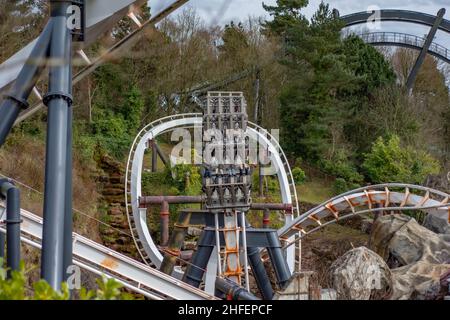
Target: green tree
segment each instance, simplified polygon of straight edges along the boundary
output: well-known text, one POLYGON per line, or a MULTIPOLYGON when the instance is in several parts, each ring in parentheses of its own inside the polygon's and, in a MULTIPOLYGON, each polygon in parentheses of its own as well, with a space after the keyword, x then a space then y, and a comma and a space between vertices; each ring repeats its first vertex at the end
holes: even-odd
POLYGON ((267 32, 273 33, 278 35, 282 35, 286 33, 290 27, 294 27, 300 23, 305 25, 309 23, 301 11, 303 9, 308 5, 309 1, 307 0, 277 0, 276 6, 271 6, 263 4, 264 9, 274 18, 270 21, 265 21, 264 26, 267 32))
POLYGON ((386 141, 381 137, 373 144, 371 152, 365 155, 365 160, 362 166, 371 182, 376 183, 399 182, 417 184, 423 183, 427 176, 431 174, 438 174, 440 170, 439 162, 425 152, 409 147, 403 147, 401 146, 399 137, 394 135, 386 141))

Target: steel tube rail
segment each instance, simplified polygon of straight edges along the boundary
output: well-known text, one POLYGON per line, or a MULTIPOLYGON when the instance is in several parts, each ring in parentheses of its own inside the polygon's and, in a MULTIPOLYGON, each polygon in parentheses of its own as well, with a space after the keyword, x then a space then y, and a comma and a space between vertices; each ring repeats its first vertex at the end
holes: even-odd
POLYGON ((53 27, 53 22, 50 20, 47 24, 35 45, 30 55, 15 81, 9 94, 5 96, 5 99, 0 107, 0 147, 4 144, 7 136, 11 130, 21 110, 28 108, 28 99, 45 66, 44 60, 45 62, 49 48, 53 27))
POLYGON ((48 108, 47 133, 47 141, 45 179, 44 210, 43 244, 41 270, 41 277, 47 281, 55 290, 60 290, 64 277, 64 233, 72 230, 64 230, 66 205, 66 191, 67 186, 66 175, 69 171, 67 167, 68 137, 68 113, 72 103, 71 91, 71 50, 72 36, 67 23, 68 19, 67 14, 71 1, 51 1, 51 18, 53 22, 53 28, 49 56, 53 59, 64 61, 64 64, 50 65, 49 91, 43 99, 48 108))
MULTIPOLYGON (((389 9, 379 10, 379 19, 382 21, 386 21, 407 22, 424 25, 432 27, 436 20, 436 16, 419 12, 413 11, 403 10, 389 9)), ((345 22, 347 27, 359 24, 364 24, 368 22, 373 21, 373 17, 374 11, 365 11, 339 17, 345 22)), ((450 20, 444 19, 440 25, 439 30, 450 33, 450 20)))
MULTIPOLYGON (((409 48, 417 50, 422 50, 424 44, 426 40, 425 38, 414 35, 402 33, 392 32, 374 32, 372 33, 357 34, 363 41, 369 44, 376 46, 396 46, 409 48)), ((441 45, 436 43, 432 43, 429 48, 428 53, 433 56, 441 60, 450 64, 450 50, 445 47, 441 45)))
POLYGON ((368 212, 375 212, 385 210, 422 210, 429 214, 444 215, 450 216, 450 207, 447 205, 450 199, 450 195, 440 191, 425 187, 408 184, 393 183, 389 184, 385 184, 369 186, 350 191, 335 197, 308 211, 292 221, 292 223, 281 228, 278 232, 279 236, 283 239, 299 232, 305 235, 309 234, 323 227, 328 224, 328 218, 333 223, 341 219, 349 210, 352 214, 364 212, 356 209, 359 207, 369 207, 368 212), (415 190, 424 193, 424 195, 413 194, 410 190, 415 190), (403 188, 404 192, 389 190, 403 188), (383 208, 375 208, 380 205, 383 208), (438 201, 437 197, 441 197, 438 201))
MULTIPOLYGON (((152 205, 156 205, 163 204, 166 202, 169 204, 198 204, 202 203, 206 200, 205 196, 144 196, 139 198, 139 202, 140 208, 145 208, 152 205)), ((285 211, 291 213, 293 208, 292 204, 272 203, 251 203, 251 210, 274 210, 285 211)))
MULTIPOLYGON (((146 222, 146 208, 139 208, 139 199, 142 195, 141 182, 143 163, 143 159, 145 151, 149 146, 148 141, 154 139, 161 134, 175 128, 184 127, 194 128, 195 131, 201 128, 202 118, 200 114, 195 113, 191 114, 182 114, 174 115, 162 118, 149 124, 140 131, 134 140, 130 150, 127 165, 125 187, 126 211, 127 217, 135 244, 142 259, 149 265, 154 265, 159 268, 163 259, 158 247, 151 235, 146 222)), ((296 189, 288 161, 279 144, 275 138, 268 135, 266 131, 250 122, 248 130, 251 139, 258 139, 261 144, 270 150, 270 158, 278 178, 282 202, 286 204, 292 204, 293 208, 293 214, 286 214, 286 224, 290 223, 293 217, 297 217, 299 213, 296 189)), ((295 262, 295 251, 288 248, 287 254, 290 270, 293 271, 295 262)), ((175 270, 173 275, 181 278, 183 274, 179 271, 175 270)))
MULTIPOLYGON (((71 274, 69 268, 73 263, 73 248, 72 241, 73 219, 73 179, 72 175, 73 161, 73 111, 72 105, 69 104, 67 122, 67 137, 66 164, 65 199, 64 223, 63 264, 63 280, 67 281, 71 274)), ((67 66, 67 74, 66 76, 69 82, 68 85, 69 90, 68 94, 71 96, 73 93, 73 85, 72 80, 73 72, 72 63, 67 66)), ((72 51, 72 40, 70 36, 66 40, 66 51, 70 54, 72 51)))
POLYGON ((434 23, 428 34, 421 51, 417 59, 413 68, 410 73, 406 84, 406 88, 410 91, 412 90, 416 80, 419 72, 422 66, 431 45, 440 25, 441 25, 444 16, 447 11, 443 8, 439 10, 434 23))
MULTIPOLYGON (((178 0, 175 1, 165 9, 149 20, 143 23, 140 28, 132 32, 110 48, 103 54, 92 62, 73 77, 73 84, 75 85, 87 76, 94 72, 98 67, 102 65, 111 57, 127 50, 137 42, 139 36, 143 35, 143 31, 149 27, 151 27, 160 22, 174 11, 188 2, 190 0, 178 0)), ((16 125, 32 116, 44 107, 44 103, 39 102, 18 117, 18 118, 14 125, 16 125)))
MULTIPOLYGON (((349 214, 343 215, 339 217, 339 221, 344 221, 359 215, 370 213, 378 214, 382 212, 389 211, 409 211, 426 210, 445 209, 448 207, 450 213, 450 204, 449 206, 442 204, 440 205, 421 207, 389 207, 375 208, 358 211, 353 212, 349 214)), ((337 222, 332 220, 323 223, 317 227, 312 229, 307 233, 302 233, 298 238, 293 241, 286 244, 282 249, 286 249, 302 239, 306 236, 310 234, 320 230, 325 227, 332 224, 337 222)))
MULTIPOLYGON (((143 294, 153 299, 155 298, 183 300, 212 300, 217 299, 201 290, 197 289, 159 271, 86 238, 75 233, 72 234, 74 253, 74 264, 100 275, 104 275, 115 279, 122 283, 135 292, 143 294)), ((42 229, 43 219, 25 210, 21 210, 21 216, 23 220, 21 228, 22 241, 35 247, 41 249, 42 229)), ((5 209, 4 205, 0 204, 0 217, 5 209)), ((0 232, 5 233, 5 227, 0 224, 0 232)))
MULTIPOLYGON (((7 179, 0 179, 0 193, 6 200, 6 239, 7 249, 6 247, 7 258, 8 278, 11 278, 11 271, 20 271, 20 225, 21 221, 20 212, 20 190, 7 179)), ((3 244, 3 251, 4 249, 4 242, 3 244)))
POLYGON ((262 259, 261 258, 260 250, 257 248, 247 247, 247 253, 249 261, 250 266, 253 272, 253 274, 259 290, 264 300, 273 300, 274 292, 269 278, 262 259))
POLYGON ((168 247, 165 251, 163 260, 161 265, 160 270, 165 273, 171 275, 174 269, 177 259, 181 255, 181 251, 187 232, 191 216, 190 212, 184 216, 180 216, 174 226, 174 229, 169 242, 168 247))
POLYGON ((255 301, 260 300, 252 294, 235 283, 227 279, 217 278, 216 281, 216 288, 220 293, 224 294, 227 299, 231 298, 233 300, 240 300, 255 301))
POLYGON ((1 269, 3 266, 3 260, 5 256, 5 250, 6 238, 5 234, 1 233, 0 234, 0 259, 2 259, 0 267, 1 269))
POLYGON ((169 240, 169 218, 170 220, 169 203, 165 201, 161 204, 160 220, 161 236, 161 240, 160 245, 165 248, 168 244, 169 240))

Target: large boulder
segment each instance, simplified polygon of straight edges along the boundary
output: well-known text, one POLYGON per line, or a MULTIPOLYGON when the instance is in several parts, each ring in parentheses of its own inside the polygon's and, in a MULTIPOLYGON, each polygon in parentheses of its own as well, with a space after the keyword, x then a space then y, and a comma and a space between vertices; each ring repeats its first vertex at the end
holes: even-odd
POLYGON ((391 299, 396 300, 404 300, 408 299, 423 300, 429 300, 442 299, 446 293, 443 290, 442 279, 445 274, 449 272, 450 268, 450 264, 433 264, 425 262, 417 262, 417 263, 392 270, 393 292, 391 299))
POLYGON ((388 263, 391 268, 393 289, 392 299, 436 299, 440 297, 441 285, 441 277, 450 270, 450 243, 447 237, 437 234, 418 224, 415 219, 401 215, 391 215, 381 217, 375 222, 370 241, 370 247, 384 258, 388 263))
POLYGON ((375 222, 372 235, 370 241, 370 248, 376 252, 387 261, 389 261, 390 267, 399 267, 409 265, 420 261, 435 264, 446 264, 450 259, 450 243, 442 237, 418 224, 415 219, 401 215, 391 215, 381 217, 375 222))
POLYGON ((424 226, 425 227, 434 232, 438 234, 450 234, 449 214, 446 212, 442 212, 442 210, 441 209, 438 213, 437 209, 436 212, 432 214, 428 214, 425 219, 424 226))
POLYGON ((377 254, 365 247, 360 247, 349 251, 334 262, 330 269, 331 282, 334 289, 336 290, 338 299, 345 300, 359 300, 382 299, 390 298, 392 285, 391 274, 389 268, 383 259, 377 254))

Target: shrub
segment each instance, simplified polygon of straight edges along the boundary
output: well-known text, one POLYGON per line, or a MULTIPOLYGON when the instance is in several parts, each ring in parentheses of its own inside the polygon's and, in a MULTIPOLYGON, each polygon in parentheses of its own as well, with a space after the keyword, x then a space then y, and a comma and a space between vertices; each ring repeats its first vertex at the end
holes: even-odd
POLYGON ((300 168, 299 167, 295 167, 292 171, 292 172, 294 179, 296 185, 300 185, 305 183, 306 179, 306 175, 304 171, 300 168))
POLYGON ((348 191, 356 189, 360 187, 360 185, 358 184, 349 182, 342 178, 337 178, 334 183, 333 186, 333 190, 336 195, 342 194, 348 191))
POLYGON ((371 152, 365 155, 365 159, 362 166, 366 172, 369 179, 374 183, 399 182, 417 184, 423 183, 427 176, 431 174, 438 174, 440 170, 438 161, 425 152, 408 147, 404 148, 400 146, 400 138, 394 135, 386 141, 380 136, 372 147, 371 152))
MULTIPOLYGON (((11 278, 6 277, 7 271, 2 267, 0 267, 0 300, 69 300, 70 296, 68 287, 66 283, 62 283, 61 292, 56 291, 44 280, 40 280, 33 284, 33 294, 27 294, 26 285, 26 275, 24 265, 22 261, 20 271, 11 271, 11 278)), ((133 296, 129 294, 121 292, 122 285, 113 279, 108 279, 104 277, 97 279, 98 290, 94 291, 83 288, 80 289, 80 300, 128 300, 133 299, 133 296)), ((0 266, 4 265, 3 262, 0 258, 0 266)))
POLYGON ((324 171, 333 176, 344 179, 347 183, 354 184, 359 184, 363 182, 364 177, 360 174, 355 166, 344 150, 338 150, 330 160, 325 160, 321 161, 321 165, 324 171))

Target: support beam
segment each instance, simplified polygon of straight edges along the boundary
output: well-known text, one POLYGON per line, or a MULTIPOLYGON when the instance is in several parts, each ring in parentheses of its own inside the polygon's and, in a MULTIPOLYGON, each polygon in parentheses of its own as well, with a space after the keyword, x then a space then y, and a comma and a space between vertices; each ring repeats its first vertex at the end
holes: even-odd
POLYGON ((7 136, 10 132, 14 123, 18 117, 21 110, 28 108, 28 99, 45 66, 54 23, 50 20, 43 32, 37 41, 26 62, 15 81, 9 94, 5 96, 5 99, 0 107, 0 147, 4 144, 7 136))
POLYGON ((181 250, 186 236, 189 225, 190 219, 190 212, 186 215, 180 215, 177 222, 174 226, 174 229, 171 236, 168 247, 165 252, 163 261, 159 270, 169 275, 171 275, 174 269, 176 262, 178 258, 181 254, 181 250))
POLYGON ((170 214, 169 207, 169 203, 165 201, 164 201, 161 206, 160 218, 161 238, 160 245, 165 248, 168 244, 169 240, 169 218, 170 214))
POLYGON ((270 210, 266 208, 266 209, 263 210, 263 227, 264 229, 268 229, 270 226, 270 210))
POLYGON ((72 236, 73 224, 73 217, 72 176, 72 170, 73 156, 72 152, 73 136, 72 131, 73 109, 72 107, 69 107, 68 113, 67 126, 67 141, 66 164, 66 177, 65 200, 64 227, 64 246, 63 269, 63 280, 67 281, 71 274, 69 272, 69 267, 73 265, 73 240, 72 236))
POLYGON ((263 262, 260 255, 260 251, 258 248, 254 248, 248 247, 247 250, 249 262, 253 272, 253 274, 259 290, 264 300, 272 300, 274 293, 271 283, 263 262))
MULTIPOLYGON (((2 262, 2 263, 4 262, 5 254, 5 246, 6 238, 5 234, 0 232, 0 259, 4 260, 2 262)), ((3 267, 3 263, 0 267, 1 268, 3 267)))
POLYGON ((234 282, 227 279, 217 278, 216 281, 216 288, 219 293, 224 296, 225 299, 236 300, 244 300, 253 301, 260 300, 251 293, 247 291, 234 282))
POLYGON ((153 173, 157 172, 157 157, 158 155, 156 147, 154 140, 149 141, 150 145, 151 143, 152 155, 152 171, 153 173))
MULTIPOLYGON (((153 205, 157 205, 166 202, 170 204, 200 204, 206 201, 206 196, 144 196, 139 198, 139 204, 140 208, 145 208, 153 205)), ((283 211, 287 213, 292 213, 293 208, 291 204, 275 203, 251 203, 251 210, 262 210, 283 211)))
POLYGON ((60 290, 64 277, 64 254, 65 232, 71 234, 73 230, 65 230, 66 195, 67 183, 66 177, 68 170, 67 158, 68 146, 68 132, 69 109, 72 103, 71 90, 71 33, 67 25, 67 12, 72 1, 51 1, 51 18, 53 22, 53 29, 50 47, 50 58, 65 62, 61 64, 50 66, 49 91, 43 99, 48 108, 47 133, 46 169, 45 180, 44 211, 43 243, 41 273, 41 277, 48 282, 53 289, 60 290))
MULTIPOLYGON (((99 57, 93 60, 92 63, 84 68, 73 77, 73 84, 75 85, 89 75, 106 62, 113 57, 116 57, 130 49, 133 46, 139 41, 140 37, 144 35, 144 30, 146 30, 153 27, 179 8, 185 4, 190 0, 175 0, 175 1, 159 13, 144 23, 142 24, 142 28, 137 29, 126 36, 110 48, 99 57)), ((34 115, 44 107, 44 103, 39 102, 18 117, 14 125, 16 125, 34 115)), ((88 37, 95 40, 96 38, 91 36, 95 33, 93 31, 90 36, 88 28, 88 37)), ((96 19, 99 17, 94 17, 92 18, 96 19)), ((94 26, 92 30, 96 30, 94 26)), ((100 0, 100 1, 105 2, 104 0, 100 0)), ((88 21, 88 27, 90 26, 88 21)), ((87 9, 89 12, 89 7, 87 9)))
POLYGON ((163 163, 166 167, 170 165, 170 163, 168 159, 156 141, 154 141, 154 145, 158 154, 161 159, 163 163))
POLYGON ((202 244, 202 240, 207 234, 203 233, 199 240, 197 250, 193 256, 192 262, 188 267, 184 274, 183 281, 192 286, 198 288, 202 282, 209 260, 214 248, 215 247, 207 244, 206 245, 202 244))
POLYGON ((406 87, 409 93, 413 88, 419 72, 425 60, 427 54, 439 28, 443 20, 446 10, 443 8, 439 10, 433 26, 430 31, 427 37, 421 52, 418 57, 414 66, 407 80, 406 87))
MULTIPOLYGON (((20 271, 20 226, 21 222, 20 211, 20 190, 7 179, 0 179, 0 194, 6 201, 6 240, 7 246, 6 250, 7 258, 8 278, 11 278, 11 271, 20 271)), ((3 255, 4 257, 4 238, 3 240, 3 255)))

